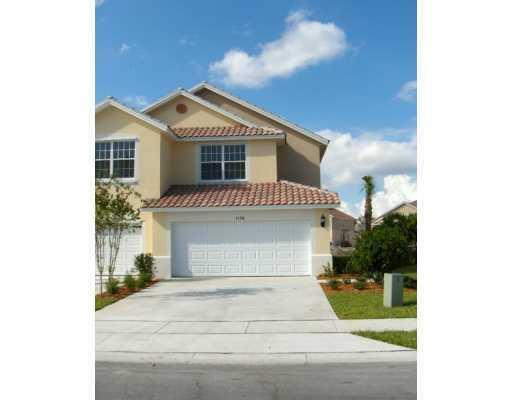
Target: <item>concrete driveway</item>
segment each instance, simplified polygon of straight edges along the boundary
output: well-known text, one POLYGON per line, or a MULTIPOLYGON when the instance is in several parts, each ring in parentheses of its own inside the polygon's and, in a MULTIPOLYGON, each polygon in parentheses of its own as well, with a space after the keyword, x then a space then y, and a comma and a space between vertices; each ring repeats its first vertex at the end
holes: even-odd
MULTIPOLYGON (((314 362, 320 360, 333 362, 332 357, 367 357, 382 359, 391 355, 393 360, 404 359, 402 352, 412 350, 349 334, 342 321, 338 320, 317 281, 312 277, 233 277, 231 278, 179 279, 162 282, 96 312, 96 360, 112 362, 156 362, 215 363, 222 364, 227 362, 250 363, 297 363, 314 362)), ((405 359, 410 361, 411 355, 406 355, 405 359)))
POLYGON ((219 321, 281 321, 336 320, 337 318, 316 280, 312 277, 221 277, 223 278, 179 279, 159 283, 143 291, 96 312, 96 320, 111 321, 219 321))

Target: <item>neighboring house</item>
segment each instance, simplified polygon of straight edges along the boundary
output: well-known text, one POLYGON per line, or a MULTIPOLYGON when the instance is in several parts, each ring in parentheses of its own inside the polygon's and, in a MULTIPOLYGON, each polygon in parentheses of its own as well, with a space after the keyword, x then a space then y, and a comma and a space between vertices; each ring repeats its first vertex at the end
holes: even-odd
POLYGON ((338 194, 320 189, 320 164, 329 142, 324 138, 204 82, 189 90, 179 89, 138 112, 112 98, 107 98, 96 106, 96 177, 102 179, 113 175, 130 184, 142 195, 141 214, 142 226, 122 243, 118 274, 130 269, 134 254, 144 251, 154 254, 159 279, 177 276, 252 276, 315 275, 322 271, 322 265, 332 260, 330 253, 331 228, 328 210, 339 206, 338 194))
POLYGON ((394 214, 400 214, 406 216, 412 214, 417 214, 417 200, 409 202, 404 202, 393 208, 380 216, 376 218, 373 224, 375 226, 381 224, 384 218, 389 215, 394 214))
POLYGON ((355 244, 356 232, 356 227, 357 219, 337 209, 330 210, 331 222, 331 242, 333 247, 350 247, 355 244))

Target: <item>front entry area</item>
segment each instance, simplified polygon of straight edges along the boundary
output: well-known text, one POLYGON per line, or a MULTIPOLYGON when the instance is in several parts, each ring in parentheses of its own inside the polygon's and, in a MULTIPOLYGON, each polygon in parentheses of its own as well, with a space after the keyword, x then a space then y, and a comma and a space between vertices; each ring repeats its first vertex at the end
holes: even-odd
POLYGON ((284 276, 311 275, 311 242, 310 223, 306 221, 257 221, 246 222, 242 220, 233 222, 176 222, 172 224, 171 232, 172 260, 172 276, 181 277, 204 276, 284 276))

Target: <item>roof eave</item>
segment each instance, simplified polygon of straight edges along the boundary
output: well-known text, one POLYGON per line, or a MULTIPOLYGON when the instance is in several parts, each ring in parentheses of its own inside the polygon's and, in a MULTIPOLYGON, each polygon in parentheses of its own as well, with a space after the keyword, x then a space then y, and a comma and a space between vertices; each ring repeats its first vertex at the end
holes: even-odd
POLYGON ((338 207, 341 203, 334 203, 332 204, 318 204, 296 205, 280 205, 258 206, 231 206, 209 207, 154 207, 156 208, 146 207, 140 208, 140 212, 187 212, 210 211, 237 211, 242 210, 246 211, 269 210, 290 210, 295 209, 299 210, 310 209, 321 209, 338 207))
POLYGON ((281 135, 271 135, 249 136, 231 136, 209 137, 204 136, 202 137, 178 137, 178 141, 185 142, 197 142, 220 141, 236 141, 241 140, 239 141, 254 140, 283 140, 287 137, 283 134, 281 135))

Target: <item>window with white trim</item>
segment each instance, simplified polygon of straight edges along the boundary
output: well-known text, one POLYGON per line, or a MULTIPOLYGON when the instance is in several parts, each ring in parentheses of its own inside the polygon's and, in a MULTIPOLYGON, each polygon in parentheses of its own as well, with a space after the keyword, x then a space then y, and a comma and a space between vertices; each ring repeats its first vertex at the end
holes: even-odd
POLYGON ((246 180, 246 148, 245 144, 226 144, 224 145, 210 144, 200 146, 200 168, 201 180, 206 181, 215 181, 246 180))
POLYGON ((113 177, 123 179, 135 177, 135 140, 126 140, 124 141, 101 141, 95 143, 95 172, 96 178, 106 178, 113 177))

